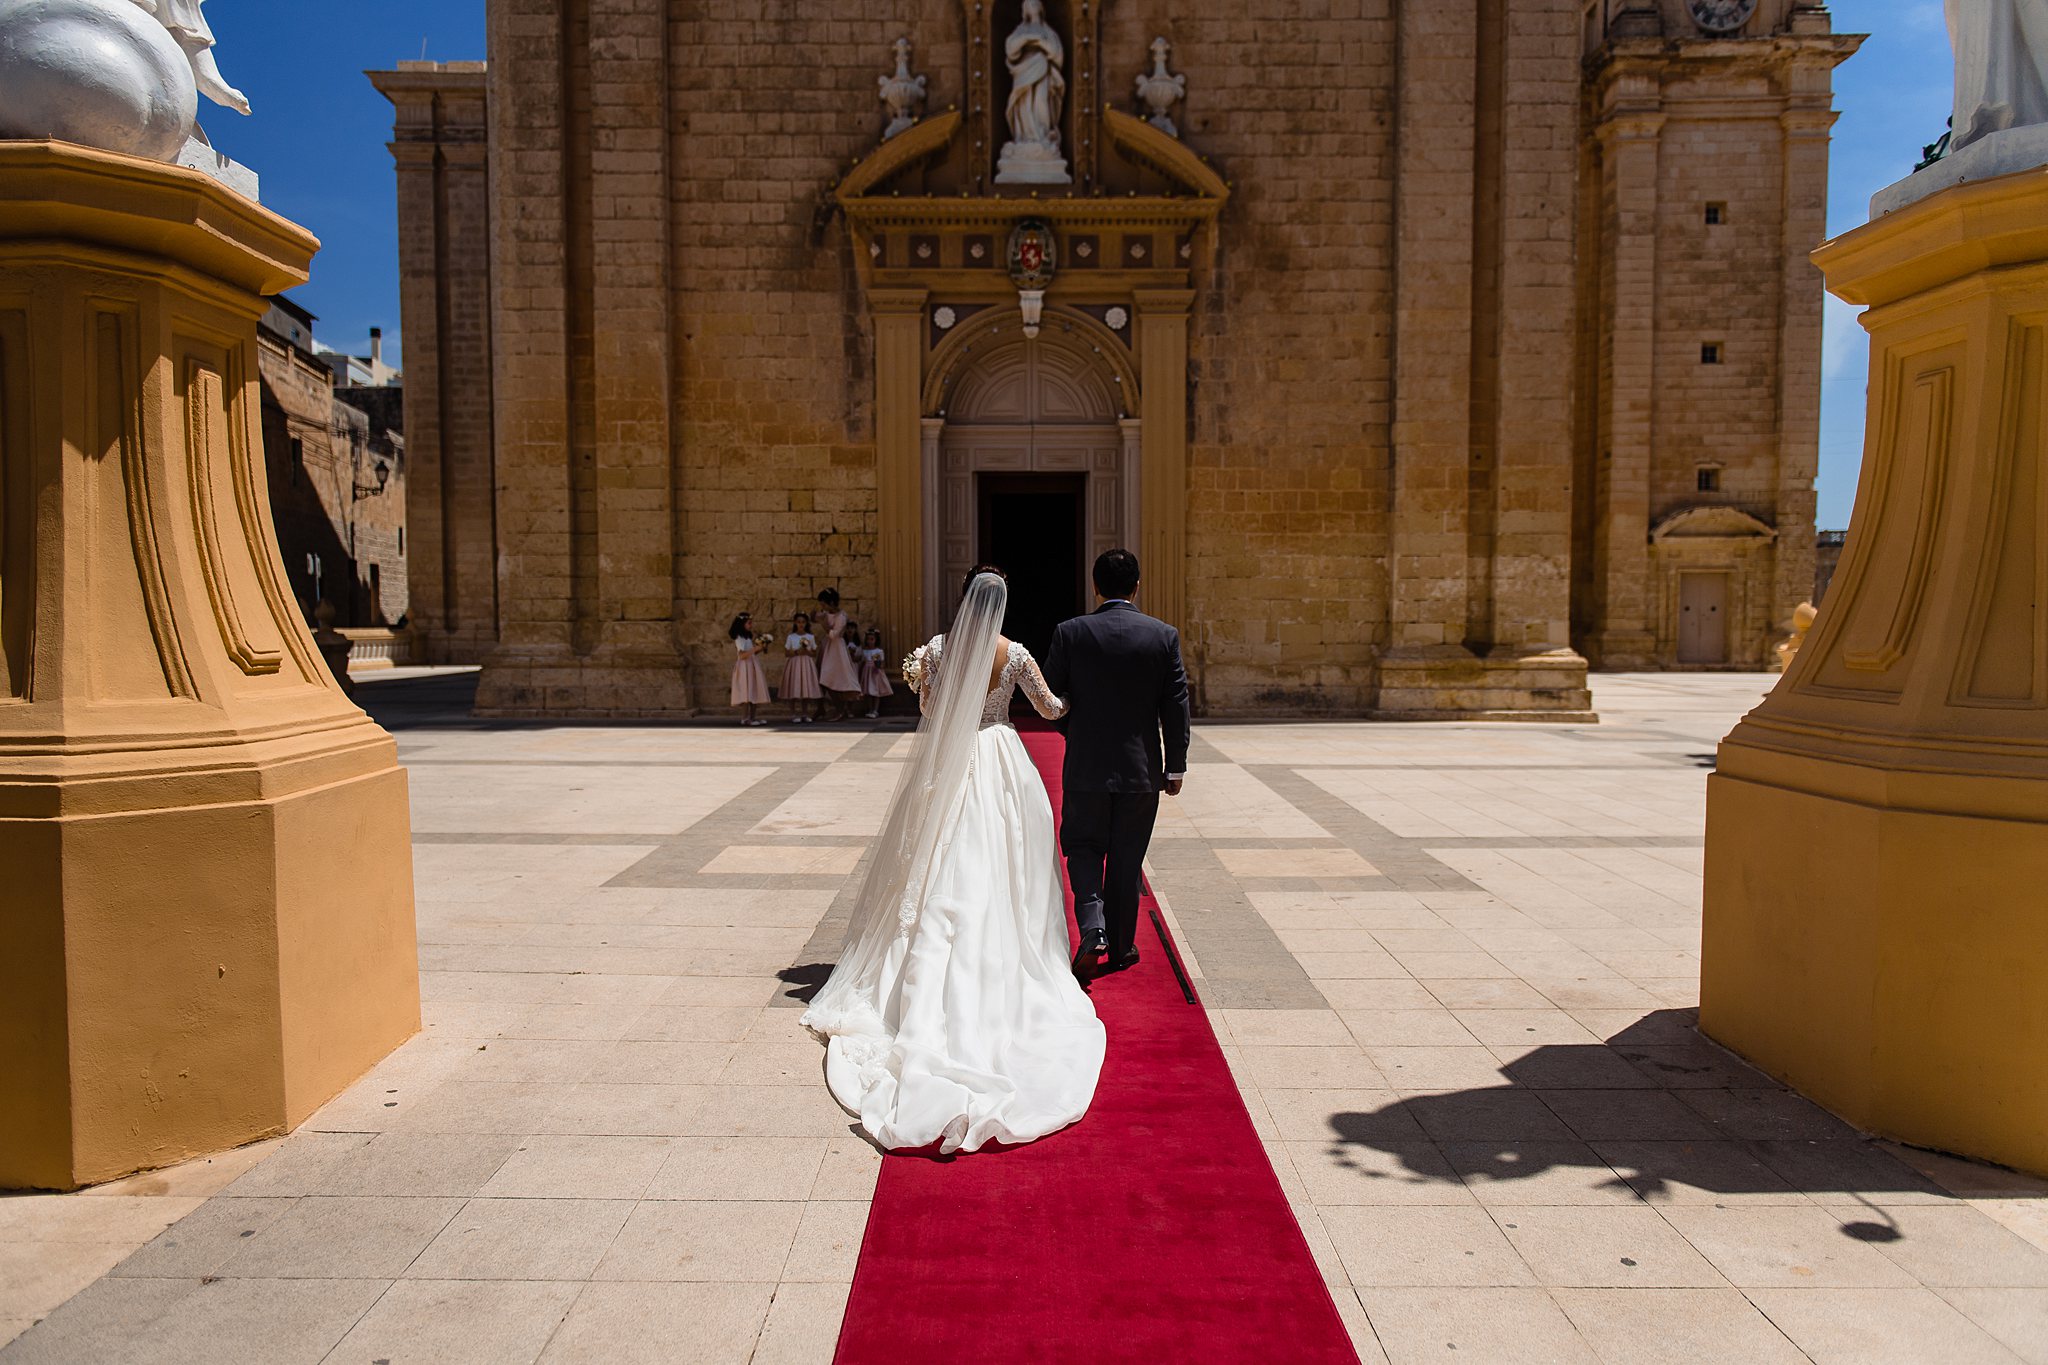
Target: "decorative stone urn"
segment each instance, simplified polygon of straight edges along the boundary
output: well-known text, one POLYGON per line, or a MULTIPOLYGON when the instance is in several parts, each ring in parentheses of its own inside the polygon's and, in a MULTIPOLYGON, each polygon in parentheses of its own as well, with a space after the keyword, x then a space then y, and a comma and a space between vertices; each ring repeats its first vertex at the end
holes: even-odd
POLYGON ((159 161, 175 161, 195 125, 198 91, 191 60, 163 24, 132 0, 0 0, 0 138, 59 140, 159 161))
POLYGON ((1139 74, 1136 81, 1136 94, 1152 126, 1171 136, 1178 136, 1178 128, 1171 116, 1172 111, 1185 96, 1186 78, 1184 74, 1170 74, 1166 68, 1171 47, 1166 37, 1158 36, 1152 42, 1149 49, 1154 61, 1153 71, 1139 74))
POLYGON ((916 124, 927 95, 927 76, 911 74, 910 63, 913 47, 909 37, 901 37, 894 43, 895 73, 878 78, 880 98, 892 117, 883 133, 883 141, 893 138, 916 124))

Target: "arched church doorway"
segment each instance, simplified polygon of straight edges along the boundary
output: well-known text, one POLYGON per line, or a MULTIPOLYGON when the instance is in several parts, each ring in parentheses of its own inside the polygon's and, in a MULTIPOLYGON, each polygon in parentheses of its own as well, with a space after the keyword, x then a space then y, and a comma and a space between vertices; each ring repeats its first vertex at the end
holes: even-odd
POLYGON ((1131 384, 1079 319, 1047 317, 1037 338, 1023 337, 1020 319, 1014 312, 985 326, 978 338, 962 337, 932 395, 938 410, 926 419, 927 453, 926 516, 929 629, 944 629, 965 572, 978 561, 998 564, 1010 577, 1010 606, 1005 631, 1042 657, 1056 623, 1089 608, 1088 568, 1097 553, 1136 540, 1138 421, 1127 415, 1136 396, 1124 392, 1131 384))
POLYGON ((997 564, 1009 575, 1010 598, 1004 632, 1043 658, 1058 622, 1081 613, 1087 601, 1086 524, 1086 475, 1077 473, 982 473, 976 475, 978 561, 997 564))

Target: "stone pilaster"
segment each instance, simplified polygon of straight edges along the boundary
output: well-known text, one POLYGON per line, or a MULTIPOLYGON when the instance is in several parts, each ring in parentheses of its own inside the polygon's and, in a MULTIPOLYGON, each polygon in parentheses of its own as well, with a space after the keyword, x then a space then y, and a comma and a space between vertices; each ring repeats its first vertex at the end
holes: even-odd
POLYGON ((1399 126, 1395 197, 1396 254, 1388 657, 1418 659, 1430 654, 1463 655, 1467 605, 1467 467, 1470 455, 1470 403, 1473 348, 1474 154, 1478 24, 1476 0, 1401 0, 1398 17, 1397 109, 1399 126))
POLYGON ((478 662, 497 638, 496 526, 493 455, 487 142, 484 63, 402 62, 396 70, 369 73, 373 84, 394 104, 395 128, 390 148, 397 166, 400 294, 406 361, 407 517, 410 606, 417 657, 436 663, 478 662))
POLYGON ((1491 414, 1495 453, 1490 609, 1485 638, 1498 656, 1553 656, 1567 670, 1573 666, 1569 626, 1573 394, 1570 356, 1578 325, 1574 294, 1574 207, 1577 173, 1578 7, 1570 0, 1515 5, 1504 32, 1497 398, 1491 414))
POLYGON ((477 700, 479 713, 505 715, 660 716, 688 713, 692 703, 675 624, 677 515, 670 393, 674 367, 669 280, 667 7, 663 0, 570 0, 566 6, 514 0, 492 8, 493 273, 513 284, 497 292, 500 363, 496 373, 502 640, 485 665, 477 700))
MULTIPOLYGON (((903 645, 897 655, 907 654, 927 616, 920 571, 925 547, 923 477, 926 462, 926 442, 920 399, 926 290, 890 289, 869 292, 875 332, 876 374, 875 415, 876 430, 877 580, 883 639, 903 645)), ((931 449, 936 463, 936 440, 931 449)))
POLYGON ((1836 117, 1832 109, 1830 62, 1797 61, 1791 69, 1795 87, 1781 120, 1784 136, 1784 273, 1781 303, 1778 402, 1777 536, 1773 544, 1772 602, 1768 618, 1773 634, 1790 634, 1794 609, 1813 598, 1820 405, 1824 291, 1808 253, 1826 237, 1826 197, 1830 130, 1836 117))
POLYGON ((500 638, 486 671, 567 654, 570 645, 571 593, 568 452, 570 430, 563 17, 549 0, 504 0, 489 7, 489 87, 494 430, 500 638))
POLYGON ((1600 381, 1592 540, 1596 579, 1594 617, 1586 651, 1601 668, 1643 667, 1653 662, 1648 546, 1657 374, 1658 145, 1665 119, 1655 77, 1619 82, 1595 132, 1601 141, 1602 197, 1602 275, 1599 283, 1600 381))
POLYGON ((1188 444, 1186 389, 1189 313, 1195 297, 1193 291, 1148 289, 1135 292, 1140 398, 1140 441, 1142 454, 1138 473, 1139 543, 1135 548, 1144 578, 1141 604, 1151 615, 1185 630, 1186 626, 1186 523, 1188 444))
POLYGON ((1400 10, 1398 167, 1388 644, 1378 663, 1377 710, 1390 716, 1583 719, 1590 715, 1584 661, 1568 648, 1568 599, 1570 370, 1559 362, 1572 336, 1571 250, 1572 114, 1577 68, 1571 40, 1577 17, 1566 3, 1510 7, 1495 0, 1457 0, 1449 4, 1404 3, 1400 10))

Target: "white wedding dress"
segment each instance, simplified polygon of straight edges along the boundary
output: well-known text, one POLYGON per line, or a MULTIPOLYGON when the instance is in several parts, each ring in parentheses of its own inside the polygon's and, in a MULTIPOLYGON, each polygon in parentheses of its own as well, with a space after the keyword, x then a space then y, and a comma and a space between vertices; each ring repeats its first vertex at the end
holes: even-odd
MULTIPOLYGON (((1020 1144, 1078 1121, 1091 1103, 1105 1052, 1105 1031, 1072 974, 1052 810, 1043 784, 1007 715, 1019 685, 1042 716, 1064 713, 1028 651, 1014 642, 991 690, 995 649, 979 638, 955 652, 941 634, 906 660, 905 675, 919 693, 925 722, 863 889, 840 961, 803 1020, 827 1041, 826 1079, 835 1098, 884 1149, 974 1150, 990 1142, 1020 1144)), ((1001 597, 983 593, 982 614, 1000 622, 1001 597)))

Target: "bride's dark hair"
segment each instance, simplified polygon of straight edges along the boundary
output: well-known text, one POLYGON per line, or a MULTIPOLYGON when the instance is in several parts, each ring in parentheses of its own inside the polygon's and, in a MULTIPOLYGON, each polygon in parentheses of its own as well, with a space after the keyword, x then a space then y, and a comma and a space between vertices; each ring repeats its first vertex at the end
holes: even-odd
POLYGON ((1007 582, 1007 574, 997 566, 985 563, 977 565, 966 574, 962 582, 961 597, 965 598, 976 578, 984 574, 991 574, 1007 582))

